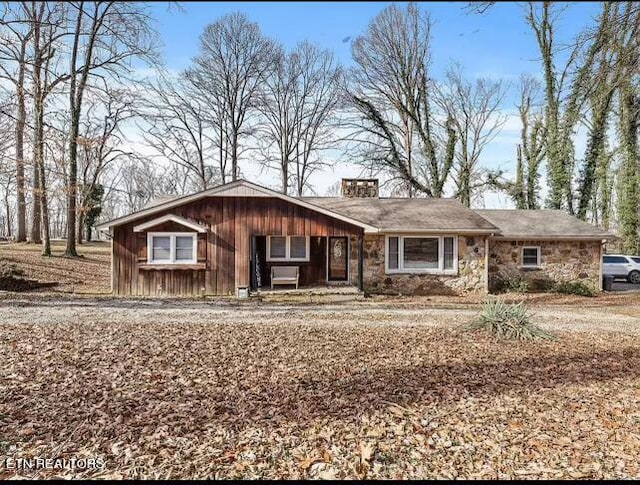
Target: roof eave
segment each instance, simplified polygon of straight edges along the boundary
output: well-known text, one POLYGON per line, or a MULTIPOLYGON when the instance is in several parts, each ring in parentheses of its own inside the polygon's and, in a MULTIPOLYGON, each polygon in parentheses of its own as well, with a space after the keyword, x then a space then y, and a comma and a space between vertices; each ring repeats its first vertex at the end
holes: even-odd
POLYGON ((617 239, 617 236, 611 234, 591 235, 547 235, 543 236, 532 234, 522 235, 524 234, 501 234, 495 236, 495 239, 506 240, 539 240, 543 241, 560 240, 592 240, 597 241, 617 239))
POLYGON ((376 232, 387 234, 444 234, 467 235, 493 235, 500 232, 498 228, 492 229, 409 229, 387 228, 381 228, 376 232))

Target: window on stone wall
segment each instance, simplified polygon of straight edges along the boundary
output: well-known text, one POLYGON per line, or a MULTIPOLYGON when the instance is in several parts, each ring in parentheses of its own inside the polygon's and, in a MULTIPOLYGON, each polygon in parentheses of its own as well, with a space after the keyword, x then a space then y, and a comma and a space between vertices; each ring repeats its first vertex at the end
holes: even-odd
POLYGON ((437 269, 439 266, 439 246, 440 238, 434 237, 403 237, 403 253, 402 264, 404 269, 437 269))
POLYGON ((452 236, 433 236, 395 235, 386 237, 386 273, 411 273, 454 274, 457 270, 457 238, 452 236))
POLYGON ((388 255, 387 260, 389 269, 394 270, 398 269, 399 265, 399 237, 388 237, 388 255))
POLYGON ((522 252, 522 267, 536 267, 540 266, 540 247, 523 247, 522 252))
POLYGON ((454 270, 454 237, 443 237, 444 245, 444 270, 454 270))

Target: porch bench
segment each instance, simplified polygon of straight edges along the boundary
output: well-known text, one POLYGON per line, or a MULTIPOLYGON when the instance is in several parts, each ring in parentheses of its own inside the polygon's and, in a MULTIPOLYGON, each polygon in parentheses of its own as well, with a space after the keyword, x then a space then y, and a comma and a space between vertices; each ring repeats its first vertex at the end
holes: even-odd
POLYGON ((281 284, 286 284, 295 285, 296 289, 298 288, 299 274, 299 266, 271 266, 271 289, 273 289, 274 285, 281 284))

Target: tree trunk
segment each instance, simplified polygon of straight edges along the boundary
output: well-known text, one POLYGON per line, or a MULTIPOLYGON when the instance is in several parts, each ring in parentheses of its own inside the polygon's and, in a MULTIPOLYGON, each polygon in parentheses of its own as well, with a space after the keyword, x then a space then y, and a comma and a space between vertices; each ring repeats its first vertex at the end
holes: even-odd
POLYGON ((84 93, 90 72, 94 48, 97 39, 101 28, 112 2, 108 2, 102 11, 99 3, 94 4, 94 12, 89 16, 93 21, 86 42, 85 53, 79 81, 76 77, 76 68, 80 39, 83 34, 81 27, 84 14, 84 2, 80 2, 71 57, 70 102, 69 172, 68 203, 67 217, 68 221, 67 232, 67 242, 65 255, 71 257, 77 257, 76 240, 77 206, 77 178, 78 166, 77 161, 78 141, 84 93))
POLYGON ((6 217, 7 226, 6 230, 6 234, 8 238, 11 238, 12 234, 11 219, 11 213, 9 203, 9 191, 8 189, 5 193, 5 197, 6 217))
POLYGON ((640 254, 640 167, 638 143, 638 131, 640 127, 640 97, 635 95, 632 87, 627 82, 620 94, 620 130, 622 145, 622 165, 619 176, 618 214, 623 251, 630 254, 640 254))
POLYGON ((77 244, 82 244, 83 242, 83 236, 84 218, 82 209, 78 215, 77 226, 77 244))
POLYGON ((15 131, 15 137, 16 145, 15 149, 16 159, 17 223, 17 229, 16 242, 23 242, 27 240, 26 227, 26 206, 25 195, 26 191, 25 176, 24 151, 24 134, 26 122, 26 115, 24 85, 26 40, 21 44, 19 67, 16 92, 17 108, 17 115, 15 131))
POLYGON ((234 130, 232 137, 232 161, 231 159, 232 165, 232 181, 237 180, 238 176, 238 133, 234 130))
POLYGON ((79 132, 79 118, 76 114, 77 110, 73 109, 71 115, 72 116, 71 129, 69 159, 68 189, 67 202, 67 241, 65 253, 68 256, 77 257, 76 242, 77 182, 77 139, 79 132))
POLYGON ((40 176, 38 168, 34 163, 33 170, 33 175, 32 192, 33 196, 32 207, 32 220, 30 242, 32 243, 39 244, 42 242, 41 237, 41 215, 40 192, 40 182, 39 180, 40 176))
POLYGON ((586 154, 580 184, 580 195, 577 215, 581 220, 586 220, 587 211, 591 201, 596 183, 596 169, 604 150, 608 122, 608 117, 613 93, 612 89, 601 102, 594 101, 592 125, 589 131, 586 154))
MULTIPOLYGON (((50 228, 48 204, 44 162, 44 151, 43 128, 41 124, 37 129, 36 144, 36 149, 38 152, 37 158, 38 162, 37 164, 39 173, 40 189, 41 194, 40 199, 42 230, 43 237, 42 240, 42 255, 51 257, 50 228)), ((39 116, 40 118, 39 122, 43 123, 42 115, 44 110, 40 110, 39 116)))
POLYGON ((34 48, 35 56, 33 68, 34 94, 34 111, 35 119, 34 142, 34 168, 38 174, 38 191, 40 207, 41 226, 42 236, 42 256, 51 256, 51 252, 49 222, 46 182, 46 178, 44 166, 44 88, 42 84, 42 67, 44 54, 40 46, 40 23, 42 20, 45 6, 41 3, 39 16, 34 23, 34 48))
POLYGON ((526 209, 526 201, 524 181, 524 166, 522 152, 522 148, 521 144, 516 146, 517 152, 517 164, 515 181, 515 185, 513 189, 512 197, 515 203, 517 209, 526 209))
POLYGON ((287 195, 288 191, 289 173, 288 171, 289 167, 288 160, 282 160, 281 163, 281 171, 282 193, 286 195, 287 195))
MULTIPOLYGON (((66 233, 67 237, 65 255, 71 257, 77 257, 76 242, 76 217, 77 189, 77 140, 79 132, 79 121, 81 97, 80 90, 77 86, 77 81, 76 77, 78 52, 81 35, 82 21, 84 13, 84 2, 81 2, 77 15, 74 40, 70 62, 70 70, 71 76, 70 80, 69 93, 70 134, 69 139, 69 166, 67 196, 67 229, 66 233)), ((85 62, 85 70, 81 76, 87 75, 88 66, 85 62)), ((89 60, 91 54, 88 52, 89 60)))

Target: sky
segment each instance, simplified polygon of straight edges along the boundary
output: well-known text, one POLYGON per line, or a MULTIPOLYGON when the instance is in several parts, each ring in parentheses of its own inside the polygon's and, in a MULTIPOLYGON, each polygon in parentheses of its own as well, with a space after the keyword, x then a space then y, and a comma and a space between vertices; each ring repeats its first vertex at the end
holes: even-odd
MULTIPOLYGON (((163 44, 163 59, 168 69, 178 71, 186 68, 198 51, 198 38, 204 27, 221 16, 236 11, 242 11, 253 21, 259 24, 264 34, 281 42, 287 49, 306 39, 332 50, 340 62, 347 67, 353 64, 351 57, 351 42, 365 31, 368 25, 390 2, 180 2, 179 7, 159 1, 151 6, 163 44)), ((419 7, 429 12, 434 23, 432 34, 432 75, 438 80, 451 62, 459 62, 469 79, 480 77, 502 79, 515 85, 523 72, 540 77, 540 67, 534 38, 524 20, 524 11, 521 3, 498 3, 483 14, 470 13, 467 9, 468 2, 421 2, 419 7)), ((502 131, 485 150, 481 162, 483 166, 502 169, 512 174, 515 169, 515 146, 519 139, 520 126, 515 107, 517 91, 514 85, 503 103, 503 109, 510 116, 502 131)), ((593 18, 598 9, 598 2, 572 3, 563 16, 557 38, 560 42, 569 38, 593 18)), ((343 176, 357 176, 361 169, 343 161, 332 169, 315 175, 312 181, 319 195, 326 193, 327 188, 343 176)), ((259 174, 248 167, 242 167, 246 176, 268 186, 277 186, 278 177, 276 173, 259 174)), ((510 202, 505 195, 491 194, 483 201, 486 207, 510 207, 510 202)))

